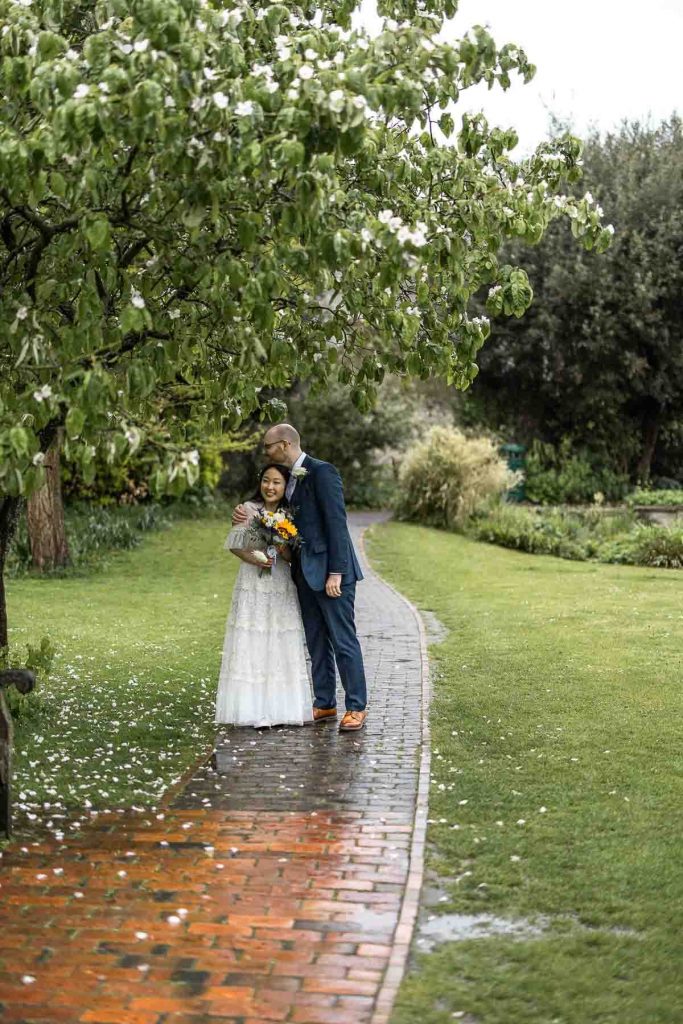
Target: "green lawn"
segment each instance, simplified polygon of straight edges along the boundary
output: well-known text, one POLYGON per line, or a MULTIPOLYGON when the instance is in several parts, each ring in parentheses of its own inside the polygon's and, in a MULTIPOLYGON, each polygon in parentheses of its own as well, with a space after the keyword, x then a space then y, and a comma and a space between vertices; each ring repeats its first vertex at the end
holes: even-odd
POLYGON ((683 1007, 681 917, 683 913, 681 683, 683 644, 683 579, 678 572, 569 562, 512 552, 423 528, 393 524, 374 531, 368 547, 379 570, 421 608, 433 610, 450 631, 447 641, 431 649, 434 695, 431 717, 434 744, 429 861, 449 899, 431 913, 491 914, 503 919, 541 919, 546 929, 542 936, 525 940, 497 937, 446 943, 428 954, 417 954, 403 987, 391 1024, 445 1024, 455 1019, 484 1024, 654 1024, 680 1022, 683 1007))
POLYGON ((8 581, 11 642, 16 648, 47 633, 59 650, 49 682, 41 681, 37 692, 24 702, 29 713, 18 722, 15 740, 15 799, 26 813, 59 829, 64 808, 108 809, 155 802, 168 784, 180 776, 212 739, 215 688, 232 585, 239 563, 221 548, 229 526, 215 518, 182 521, 166 532, 148 535, 139 549, 112 555, 106 568, 89 576, 45 579, 23 578, 8 581))

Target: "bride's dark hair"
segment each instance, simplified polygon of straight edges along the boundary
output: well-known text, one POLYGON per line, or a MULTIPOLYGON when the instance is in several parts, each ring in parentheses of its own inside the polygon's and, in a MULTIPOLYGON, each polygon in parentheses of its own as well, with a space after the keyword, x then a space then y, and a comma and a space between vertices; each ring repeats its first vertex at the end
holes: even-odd
MULTIPOLYGON (((272 462, 264 466, 260 471, 258 477, 258 487, 252 496, 248 500, 254 502, 260 502, 264 500, 261 492, 261 483, 266 472, 270 469, 275 469, 283 476, 286 487, 290 477, 290 469, 285 465, 272 462)), ((289 504, 284 494, 279 503, 281 507, 289 507, 289 504)))

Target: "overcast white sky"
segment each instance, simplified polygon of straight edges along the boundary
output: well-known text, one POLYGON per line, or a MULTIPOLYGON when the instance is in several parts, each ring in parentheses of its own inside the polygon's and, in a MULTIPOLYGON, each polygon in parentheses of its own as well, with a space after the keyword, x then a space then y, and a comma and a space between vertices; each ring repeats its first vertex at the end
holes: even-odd
MULTIPOLYGON (((515 127, 521 137, 516 155, 529 150, 548 135, 549 111, 572 121, 575 132, 581 136, 591 125, 605 131, 616 127, 624 118, 661 121, 676 111, 683 115, 683 0, 573 0, 570 4, 553 0, 460 0, 459 12, 447 34, 456 39, 475 23, 488 26, 498 45, 511 41, 521 46, 538 69, 536 76, 527 86, 516 80, 509 91, 470 90, 464 95, 455 112, 483 109, 492 124, 515 127)), ((364 0, 362 22, 370 27, 375 23, 372 0, 364 0)))

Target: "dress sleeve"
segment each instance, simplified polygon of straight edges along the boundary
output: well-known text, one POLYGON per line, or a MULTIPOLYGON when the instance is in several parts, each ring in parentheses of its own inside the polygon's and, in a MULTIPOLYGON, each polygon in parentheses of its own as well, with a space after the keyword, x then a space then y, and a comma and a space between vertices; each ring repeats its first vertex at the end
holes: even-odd
POLYGON ((245 525, 237 526, 232 527, 224 544, 224 549, 229 550, 238 550, 251 549, 255 546, 253 536, 250 531, 250 525, 256 512, 256 507, 250 502, 244 503, 249 518, 245 525))
POLYGON ((233 527, 227 537, 223 547, 227 550, 237 550, 248 549, 253 542, 250 537, 248 525, 239 527, 233 527))

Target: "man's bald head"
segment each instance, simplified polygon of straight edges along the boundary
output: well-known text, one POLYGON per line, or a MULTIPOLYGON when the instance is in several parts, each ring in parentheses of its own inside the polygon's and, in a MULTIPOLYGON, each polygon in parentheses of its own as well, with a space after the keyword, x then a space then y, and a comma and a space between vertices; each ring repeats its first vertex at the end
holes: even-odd
POLYGON ((290 423, 279 423, 270 427, 264 436, 263 443, 264 454, 269 461, 278 462, 291 467, 296 461, 301 453, 300 436, 298 432, 290 423))
POLYGON ((297 430, 289 423, 283 422, 270 427, 267 431, 264 439, 271 441, 277 439, 287 440, 292 444, 300 445, 300 436, 297 430))

